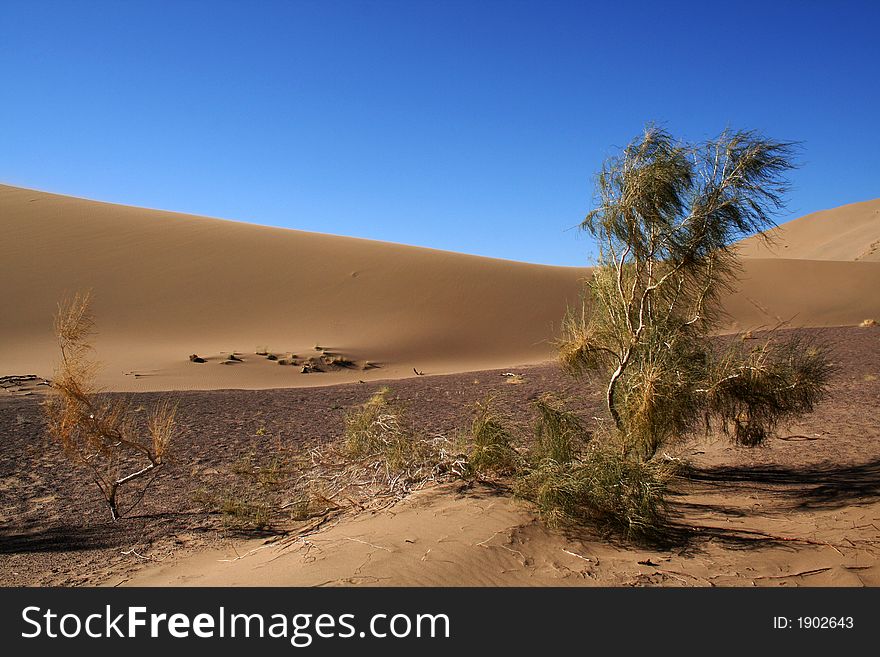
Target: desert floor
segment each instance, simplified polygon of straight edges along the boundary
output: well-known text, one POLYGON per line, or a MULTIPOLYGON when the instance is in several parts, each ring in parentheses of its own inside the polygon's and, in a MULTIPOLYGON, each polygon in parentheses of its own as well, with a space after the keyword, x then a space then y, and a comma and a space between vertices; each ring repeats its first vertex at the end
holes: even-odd
MULTIPOLYGON (((286 464, 311 449, 341 439, 344 413, 380 387, 378 382, 257 391, 235 390, 129 394, 134 408, 149 406, 156 398, 169 396, 179 402, 179 432, 170 466, 156 479, 134 516, 112 523, 92 483, 70 468, 44 432, 40 404, 46 389, 34 380, 11 384, 0 393, 0 433, 5 441, 0 470, 0 580, 3 585, 598 585, 722 586, 879 585, 880 579, 880 328, 815 328, 833 343, 837 368, 828 398, 812 413, 759 448, 737 448, 721 437, 696 437, 673 454, 687 463, 671 497, 671 529, 664 545, 637 545, 591 530, 550 530, 541 523, 528 503, 514 498, 503 483, 449 481, 431 484, 399 500, 346 505, 345 509, 299 522, 284 515, 286 464), (271 530, 260 533, 242 528, 204 503, 206 491, 222 495, 264 494, 276 510, 271 530)), ((603 417, 601 387, 573 382, 552 364, 417 378, 389 382, 394 394, 405 402, 418 427, 430 435, 448 435, 468 427, 473 404, 491 394, 525 432, 533 418, 532 401, 548 390, 567 397, 585 417, 603 417), (513 385, 508 370, 522 375, 513 385)))

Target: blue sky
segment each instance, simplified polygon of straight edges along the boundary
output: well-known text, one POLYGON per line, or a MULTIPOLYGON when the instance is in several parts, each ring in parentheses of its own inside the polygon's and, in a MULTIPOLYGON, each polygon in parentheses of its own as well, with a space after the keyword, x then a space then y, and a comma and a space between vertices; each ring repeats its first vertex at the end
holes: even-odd
POLYGON ((593 176, 603 161, 653 120, 691 141, 713 136, 725 127, 756 129, 775 139, 803 141, 802 167, 793 174, 789 217, 880 195, 880 1, 653 2, 470 2, 417 0, 377 2, 37 1, 0 0, 0 182, 100 200, 550 264, 587 265, 592 245, 573 228, 590 208, 593 176))

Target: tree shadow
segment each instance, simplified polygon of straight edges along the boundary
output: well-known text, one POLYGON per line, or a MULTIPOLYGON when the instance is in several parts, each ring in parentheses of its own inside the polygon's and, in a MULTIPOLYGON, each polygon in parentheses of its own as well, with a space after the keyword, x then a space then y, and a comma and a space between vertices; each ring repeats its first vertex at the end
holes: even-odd
POLYGON ((880 499, 880 459, 861 464, 846 466, 827 465, 798 468, 769 465, 745 467, 741 466, 698 469, 691 470, 685 475, 687 479, 714 487, 732 484, 747 484, 749 488, 772 493, 779 501, 780 507, 790 510, 831 510, 847 506, 873 503, 880 499))
POLYGON ((671 515, 669 522, 650 544, 654 548, 669 550, 699 550, 699 545, 711 540, 722 544, 725 548, 744 550, 777 547, 796 549, 798 538, 785 539, 742 526, 721 527, 693 521, 693 515, 710 516, 721 520, 730 518, 747 519, 751 514, 750 509, 723 503, 725 488, 740 495, 745 491, 760 491, 771 495, 777 514, 804 511, 833 510, 849 506, 869 504, 880 500, 880 459, 861 464, 845 466, 825 465, 802 467, 785 467, 773 465, 723 467, 690 469, 681 476, 691 484, 691 490, 674 493, 670 501, 671 515), (686 500, 686 493, 711 493, 721 500, 717 503, 686 500))
POLYGON ((101 525, 90 527, 67 525, 59 525, 36 531, 24 533, 11 531, 7 529, 0 529, 0 554, 55 552, 73 552, 110 547, 118 543, 118 530, 110 525, 101 525))

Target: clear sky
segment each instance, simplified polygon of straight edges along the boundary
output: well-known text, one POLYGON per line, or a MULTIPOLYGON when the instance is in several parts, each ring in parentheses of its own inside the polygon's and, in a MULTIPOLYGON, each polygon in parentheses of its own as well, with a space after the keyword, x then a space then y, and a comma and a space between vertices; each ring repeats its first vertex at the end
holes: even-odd
POLYGON ((803 141, 802 166, 794 175, 789 218, 828 207, 880 197, 880 8, 877 0, 677 2, 353 1, 78 1, 0 0, 0 182, 113 202, 549 264, 586 265, 592 245, 573 228, 590 208, 593 176, 603 160, 654 120, 678 136, 695 141, 713 136, 725 127, 756 129, 775 139, 803 141))

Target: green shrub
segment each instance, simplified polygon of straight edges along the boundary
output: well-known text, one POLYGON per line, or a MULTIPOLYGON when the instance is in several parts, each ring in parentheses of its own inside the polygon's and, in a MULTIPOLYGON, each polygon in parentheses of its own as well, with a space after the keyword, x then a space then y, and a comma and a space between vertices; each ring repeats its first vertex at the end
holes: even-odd
POLYGON ((669 482, 674 474, 672 463, 664 459, 645 461, 628 457, 620 450, 608 444, 592 443, 583 455, 566 463, 547 458, 537 461, 517 482, 517 493, 535 503, 542 518, 548 525, 557 527, 585 522, 595 522, 602 526, 619 531, 629 539, 656 538, 662 531, 665 520, 665 496, 669 482))
POLYGON ((562 401, 549 394, 545 394, 535 402, 539 415, 535 433, 535 445, 531 453, 532 458, 536 460, 551 460, 561 464, 569 463, 574 458, 578 451, 590 441, 591 433, 585 429, 581 420, 577 415, 565 409, 562 401))
POLYGON ((526 456, 525 465, 518 474, 515 489, 518 495, 535 503, 542 519, 551 527, 588 523, 619 531, 627 538, 637 539, 653 537, 661 533, 665 515, 665 496, 668 484, 674 473, 671 462, 665 459, 642 460, 606 435, 599 441, 584 426, 579 416, 566 409, 559 399, 546 394, 535 403, 540 416, 536 426, 535 443, 526 456))
POLYGON ((503 417, 492 409, 492 400, 487 400, 476 405, 477 413, 472 423, 471 430, 471 437, 473 444, 468 455, 468 463, 472 472, 479 475, 492 474, 502 476, 513 474, 520 464, 521 457, 511 444, 512 436, 504 424, 503 417))
POLYGON ((803 336, 782 335, 773 328, 760 345, 735 344, 720 356, 709 341, 722 325, 725 298, 737 285, 743 270, 735 245, 740 238, 755 233, 765 238, 775 215, 783 209, 788 185, 786 175, 793 167, 794 144, 766 139, 756 132, 724 130, 718 137, 695 145, 681 142, 662 129, 649 125, 643 134, 606 162, 596 179, 596 205, 580 225, 598 242, 599 259, 585 290, 584 304, 566 314, 559 346, 562 364, 575 378, 594 373, 603 379, 608 411, 627 448, 648 461, 664 446, 713 423, 722 426, 739 444, 759 445, 778 423, 809 412, 826 393, 832 368, 827 349, 803 336))

